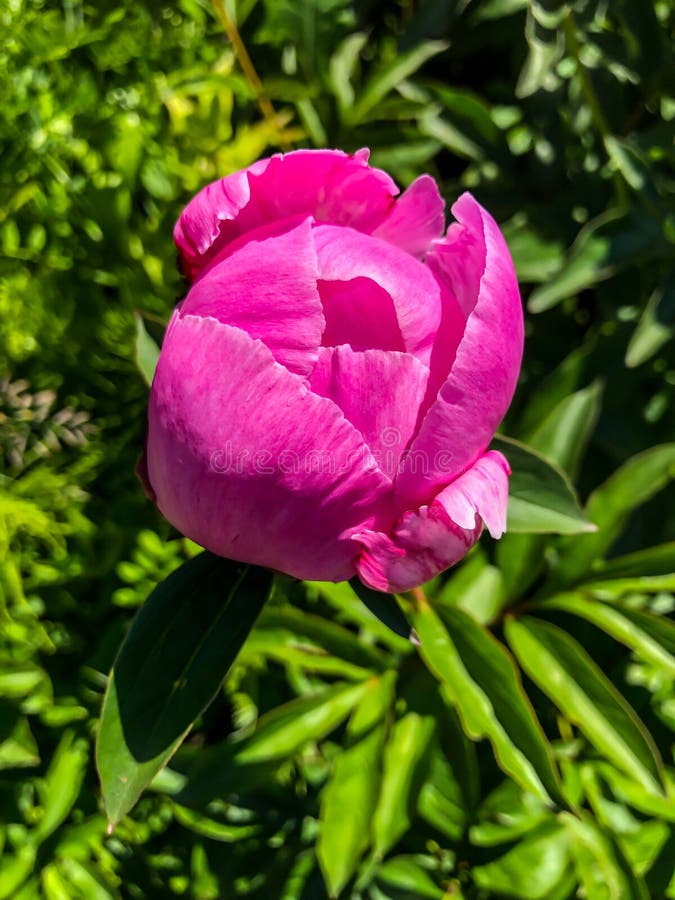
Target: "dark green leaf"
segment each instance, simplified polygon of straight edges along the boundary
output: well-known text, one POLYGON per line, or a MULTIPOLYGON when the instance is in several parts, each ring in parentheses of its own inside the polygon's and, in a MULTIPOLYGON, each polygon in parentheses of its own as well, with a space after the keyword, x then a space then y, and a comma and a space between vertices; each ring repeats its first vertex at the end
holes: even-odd
POLYGON ((586 506, 587 516, 598 526, 595 533, 581 535, 564 544, 564 556, 558 573, 559 577, 567 583, 579 578, 587 572, 595 560, 603 556, 620 534, 630 513, 668 484, 675 476, 675 444, 664 444, 649 449, 631 458, 612 474, 609 479, 592 493, 586 506))
POLYGON ((501 451, 507 458, 512 470, 509 486, 509 500, 507 530, 513 532, 575 534, 594 530, 594 525, 585 518, 579 506, 572 487, 563 472, 549 463, 539 454, 519 442, 504 436, 496 437, 491 446, 501 451))
POLYGON ((500 767, 526 790, 530 790, 546 802, 553 800, 565 805, 549 746, 520 682, 518 672, 507 650, 486 630, 461 610, 444 609, 442 613, 448 625, 447 630, 435 611, 427 604, 417 604, 409 613, 420 640, 420 654, 429 668, 442 684, 445 695, 457 710, 467 734, 474 740, 489 738, 500 767))
POLYGON ((272 577, 271 573, 233 563, 205 552, 182 566, 154 590, 136 617, 113 666, 103 707, 97 746, 97 763, 109 822, 114 825, 131 809, 141 792, 176 749, 196 718, 214 696, 250 630, 268 595, 272 577))
POLYGON ((675 657, 667 650, 668 645, 675 645, 675 624, 644 612, 636 612, 611 606, 578 593, 566 593, 554 596, 543 603, 544 607, 562 610, 581 617, 595 625, 632 650, 640 657, 664 672, 670 677, 675 678, 675 657), (666 633, 666 647, 651 635, 660 629, 666 633), (645 627, 641 628, 639 623, 644 623, 645 627))

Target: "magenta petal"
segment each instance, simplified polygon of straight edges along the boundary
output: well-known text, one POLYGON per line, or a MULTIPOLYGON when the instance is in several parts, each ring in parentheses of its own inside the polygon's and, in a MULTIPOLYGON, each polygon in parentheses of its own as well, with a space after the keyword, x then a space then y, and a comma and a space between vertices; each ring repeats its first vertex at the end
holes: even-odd
POLYGON ((318 287, 326 323, 321 343, 327 347, 349 345, 355 350, 378 349, 405 352, 405 345, 392 299, 388 293, 373 280, 361 276, 347 281, 318 281, 318 287))
POLYGON ((445 203, 439 193, 436 183, 432 177, 425 174, 416 179, 396 201, 391 211, 383 222, 373 231, 373 235, 397 246, 421 260, 425 255, 434 239, 442 238, 445 226, 445 203))
POLYGON ((478 517, 484 522, 491 536, 496 539, 500 538, 506 530, 507 505, 508 501, 508 479, 510 468, 504 456, 497 451, 488 451, 469 469, 461 475, 440 493, 433 502, 440 504, 453 522, 463 529, 474 530, 478 517))
POLYGON ((465 531, 454 524, 445 513, 440 505, 433 505, 404 515, 391 537, 381 532, 370 531, 356 535, 353 539, 364 547, 356 565, 358 575, 363 582, 376 590, 395 593, 405 591, 422 584, 460 560, 478 539, 482 526, 478 526, 472 531, 465 531))
POLYGON ((312 220, 308 219, 287 233, 262 239, 252 239, 206 272, 192 287, 180 310, 182 315, 210 316, 225 324, 240 328, 253 338, 262 340, 277 360, 293 372, 307 377, 315 364, 325 322, 317 286, 317 260, 312 237, 312 220))
POLYGON ((374 282, 391 297, 405 348, 428 366, 441 315, 441 293, 437 281, 427 268, 404 251, 382 240, 348 228, 329 225, 319 226, 313 229, 319 264, 319 276, 322 281, 348 282, 353 279, 366 278, 374 282))
POLYGON ((213 254, 220 252, 227 243, 243 233, 270 222, 300 215, 311 215, 319 221, 350 226, 366 232, 372 231, 389 213, 398 188, 386 172, 367 166, 367 153, 360 151, 353 156, 337 150, 300 150, 259 161, 248 169, 237 172, 207 186, 186 206, 174 230, 174 237, 180 252, 187 275, 193 278, 213 254))
POLYGON ((349 346, 321 347, 318 360, 309 383, 313 392, 336 403, 350 422, 359 430, 382 470, 391 478, 395 477, 400 457, 413 435, 420 403, 424 395, 429 374, 427 369, 414 357, 408 354, 377 350, 355 351, 349 346))
POLYGON ((431 504, 416 511, 405 513, 390 535, 374 531, 355 535, 354 539, 365 547, 357 563, 358 576, 367 584, 378 590, 397 592, 408 590, 423 583, 459 561, 478 539, 485 523, 494 539, 500 537, 506 528, 509 465, 503 455, 496 451, 488 451, 473 466, 435 497, 431 504))
POLYGON ((219 555, 284 571, 299 578, 341 580, 353 576, 358 549, 350 536, 365 529, 388 527, 390 480, 379 470, 361 436, 330 400, 313 395, 300 380, 275 362, 265 346, 237 329, 210 319, 174 314, 166 335, 150 397, 146 473, 162 514, 184 534, 219 555))
POLYGON ((505 241, 494 220, 470 195, 464 194, 452 209, 465 230, 459 234, 466 252, 466 277, 448 285, 454 294, 468 304, 467 288, 483 256, 485 261, 474 307, 470 314, 449 375, 439 392, 438 397, 426 415, 397 482, 397 503, 400 508, 412 508, 426 502, 479 457, 490 442, 509 405, 515 389, 521 362, 523 341, 523 314, 515 272, 505 241), (426 464, 421 470, 419 459, 426 464))

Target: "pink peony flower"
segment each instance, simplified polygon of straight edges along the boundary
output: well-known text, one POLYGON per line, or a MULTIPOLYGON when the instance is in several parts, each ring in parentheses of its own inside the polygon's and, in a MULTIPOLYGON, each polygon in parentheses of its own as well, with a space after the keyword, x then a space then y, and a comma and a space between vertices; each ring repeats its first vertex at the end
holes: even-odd
POLYGON ((513 265, 503 237, 491 216, 467 192, 451 207, 455 221, 444 234, 444 203, 432 178, 423 174, 401 196, 388 174, 368 166, 368 152, 299 151, 266 159, 205 187, 185 208, 173 233, 191 286, 169 323, 151 392, 146 459, 147 480, 160 510, 180 531, 218 555, 280 570, 299 578, 338 581, 357 575, 374 589, 402 591, 422 583, 462 558, 486 526, 495 539, 505 530, 509 467, 501 453, 486 450, 512 398, 521 362, 523 338, 522 310, 513 265))

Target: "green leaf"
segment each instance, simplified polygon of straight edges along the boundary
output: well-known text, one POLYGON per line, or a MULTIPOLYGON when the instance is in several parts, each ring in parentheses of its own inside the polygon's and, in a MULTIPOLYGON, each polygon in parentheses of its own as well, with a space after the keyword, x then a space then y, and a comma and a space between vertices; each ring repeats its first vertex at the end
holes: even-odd
POLYGON ((136 326, 135 353, 136 364, 144 379, 148 386, 151 385, 159 356, 160 349, 146 329, 143 318, 137 311, 134 315, 136 326))
POLYGON ((324 582, 306 582, 306 587, 311 591, 315 591, 334 608, 337 615, 342 619, 346 619, 374 637, 388 648, 398 654, 408 655, 412 653, 413 647, 409 639, 409 628, 406 621, 404 629, 401 617, 396 614, 398 622, 394 619, 389 619, 390 607, 389 595, 373 592, 353 578, 351 582, 334 583, 324 582), (362 600, 361 596, 366 597, 367 601, 378 613, 373 612, 362 600), (401 631, 405 630, 405 638, 389 626, 393 625, 401 631), (377 600, 371 595, 378 594, 377 600), (360 593, 356 593, 357 586, 360 593))
POLYGON ((559 784, 550 748, 521 684, 517 668, 506 648, 484 628, 459 609, 443 609, 442 614, 447 624, 447 629, 435 611, 427 604, 417 602, 409 614, 420 640, 419 652, 429 669, 443 685, 445 695, 457 710, 465 731, 473 741, 486 737, 491 742, 499 767, 525 789, 531 791, 546 802, 554 801, 567 806, 559 784))
POLYGON ((261 779, 269 779, 278 761, 291 756, 309 742, 321 740, 338 726, 367 693, 371 682, 365 681, 357 685, 338 683, 314 694, 288 702, 261 717, 255 732, 240 741, 221 744, 200 754, 197 765, 185 785, 175 799, 189 805, 210 801, 215 794, 226 794, 252 787, 261 779))
POLYGON ((583 535, 564 543, 562 548, 563 558, 557 574, 562 581, 569 583, 584 575, 595 561, 606 553, 620 534, 630 513, 653 496, 675 477, 675 443, 655 446, 631 458, 612 474, 608 480, 591 494, 586 506, 586 514, 597 526, 596 533, 583 535))
POLYGON ((362 90, 358 99, 352 108, 348 120, 352 125, 363 121, 367 114, 373 110, 384 97, 401 82, 413 74, 430 58, 444 51, 448 45, 441 41, 427 41, 419 44, 410 50, 396 55, 393 59, 378 71, 372 75, 362 90))
POLYGON ((534 682, 580 730, 597 749, 624 771, 632 775, 648 792, 661 793, 661 761, 650 735, 633 710, 600 669, 576 641, 557 627, 528 616, 519 619, 509 618, 505 625, 506 636, 521 666, 534 682))
POLYGON ((570 395, 556 405, 546 417, 531 431, 524 438, 529 446, 545 457, 549 461, 563 469, 571 478, 575 478, 588 442, 600 412, 602 385, 597 381, 588 387, 570 395))
POLYGON ((347 117, 348 111, 353 105, 355 98, 355 92, 352 81, 361 52, 368 42, 368 35, 362 32, 358 32, 350 35, 342 41, 330 59, 329 66, 329 84, 336 98, 342 120, 347 117))
POLYGON ((204 552, 179 568, 155 589, 137 615, 119 653, 110 676, 104 701, 97 744, 97 762, 105 805, 111 825, 115 824, 131 809, 141 792, 178 747, 194 721, 214 696, 249 632, 269 593, 272 575, 265 571, 236 564, 204 552))
MULTIPOLYGON (((526 434, 533 449, 543 455, 551 463, 560 467, 573 477, 580 463, 600 410, 600 384, 597 382, 586 389, 572 393, 556 403, 548 414, 543 416, 526 434)), ((514 599, 523 593, 535 580, 545 565, 546 538, 539 535, 523 535, 507 533, 497 546, 496 555, 506 583, 506 593, 514 599)), ((550 402, 551 392, 547 391, 550 402)))
POLYGON ((628 900, 651 900, 643 881, 632 871, 610 833, 605 831, 587 815, 580 819, 564 814, 563 821, 571 838, 571 848, 576 867, 585 896, 594 900, 613 900, 617 898, 628 900))
POLYGON ((670 542, 643 549, 606 561, 602 561, 598 566, 594 566, 594 572, 593 577, 605 580, 612 579, 626 579, 648 575, 654 576, 664 574, 672 574, 675 570, 675 542, 670 542))
POLYGON ((552 821, 554 814, 536 795, 522 790, 512 779, 505 779, 485 799, 476 813, 470 831, 470 841, 473 846, 490 847, 516 841, 548 821, 552 821))
POLYGON ((439 745, 433 744, 431 751, 428 778, 421 789, 418 800, 418 815, 454 843, 460 840, 465 830, 468 815, 462 789, 452 768, 439 745))
POLYGON ((405 856, 398 856, 390 859, 379 866, 376 872, 376 878, 385 884, 404 892, 405 896, 417 898, 430 898, 430 900, 442 900, 447 896, 446 892, 437 885, 415 857, 405 856))
POLYGON ((322 793, 320 816, 320 831, 316 850, 318 860, 331 896, 338 896, 356 870, 358 862, 369 843, 369 831, 379 792, 382 754, 386 733, 386 717, 393 699, 393 677, 385 676, 369 685, 368 690, 353 713, 347 730, 348 746, 335 759, 332 773, 322 793))
POLYGON ((373 852, 376 859, 381 859, 408 830, 417 806, 418 796, 427 771, 429 746, 436 727, 435 717, 428 715, 422 715, 414 711, 409 711, 394 724, 385 749, 383 772, 379 797, 372 821, 373 852))
POLYGON ((664 797, 644 791, 640 784, 608 763, 600 761, 595 763, 595 768, 599 775, 609 786, 617 798, 647 816, 652 816, 675 824, 675 790, 669 785, 668 795, 664 797))
POLYGON ((478 887, 499 896, 514 897, 524 900, 543 900, 552 896, 568 897, 571 886, 569 877, 570 845, 569 835, 564 827, 556 821, 541 826, 496 860, 481 866, 474 866, 471 870, 472 879, 478 887), (562 888, 562 893, 557 892, 562 888))
POLYGON ((564 473, 552 465, 532 449, 513 439, 500 436, 493 440, 491 447, 504 453, 512 469, 509 487, 509 497, 507 530, 511 532, 573 534, 594 530, 594 525, 586 519, 580 508, 572 487, 564 473))
POLYGON ((654 356, 667 342, 675 337, 675 274, 672 274, 665 284, 656 289, 650 297, 628 345, 625 356, 625 364, 630 368, 639 366, 654 356))
POLYGON ((77 801, 84 778, 89 758, 89 747, 85 740, 77 738, 74 732, 69 730, 64 732, 60 742, 55 751, 39 791, 42 798, 43 814, 32 836, 36 844, 41 842, 51 835, 68 816, 77 801))
POLYGON ((653 257, 660 251, 662 238, 658 222, 642 213, 635 211, 627 213, 622 209, 613 209, 602 214, 582 228, 559 272, 534 290, 530 296, 528 308, 531 313, 538 313, 550 309, 566 298, 573 296, 599 282, 611 277, 628 266, 653 257))
POLYGON ((589 598, 579 593, 566 593, 557 595, 544 601, 540 606, 561 610, 578 616, 590 622, 632 650, 640 657, 671 677, 675 679, 675 657, 652 635, 661 629, 665 632, 667 644, 675 647, 675 624, 648 613, 621 609, 589 598), (644 628, 639 627, 642 622, 644 628))
POLYGON ((393 595, 376 591, 363 584, 357 577, 349 581, 352 588, 366 608, 389 629, 400 637, 409 640, 410 636, 410 628, 408 623, 397 604, 393 595))

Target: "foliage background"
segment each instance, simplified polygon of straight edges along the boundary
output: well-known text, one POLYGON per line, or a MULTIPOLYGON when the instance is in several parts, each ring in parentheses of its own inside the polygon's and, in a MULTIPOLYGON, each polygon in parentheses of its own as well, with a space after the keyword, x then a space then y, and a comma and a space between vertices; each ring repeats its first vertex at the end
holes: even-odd
POLYGON ((262 93, 223 30, 223 6, 202 1, 7 0, 0 11, 0 151, 0 802, 0 898, 296 898, 349 897, 675 898, 674 679, 675 504, 665 488, 675 472, 674 425, 675 237, 673 7, 667 0, 553 3, 542 0, 365 0, 238 0, 226 8, 263 83, 262 93), (456 655, 462 665, 448 673, 377 622, 348 586, 280 587, 220 692, 172 763, 111 836, 107 834, 91 749, 107 673, 135 610, 157 582, 196 550, 164 524, 143 496, 132 472, 143 442, 147 387, 141 373, 145 330, 157 333, 183 289, 169 236, 180 207, 204 183, 282 148, 324 146, 364 147, 404 185, 424 170, 436 175, 449 202, 468 187, 505 227, 528 305, 526 358, 517 398, 504 428, 568 472, 585 501, 600 484, 586 511, 600 531, 571 537, 511 534, 497 547, 487 541, 447 578, 431 586, 445 662, 456 655), (525 689, 550 742, 572 812, 522 788, 538 741, 515 733, 525 689), (469 742, 471 708, 487 715, 469 742), (503 762, 514 746, 524 748, 515 765, 503 762), (280 719, 259 718, 289 701, 280 719), (525 688, 510 676, 520 665, 525 688))

